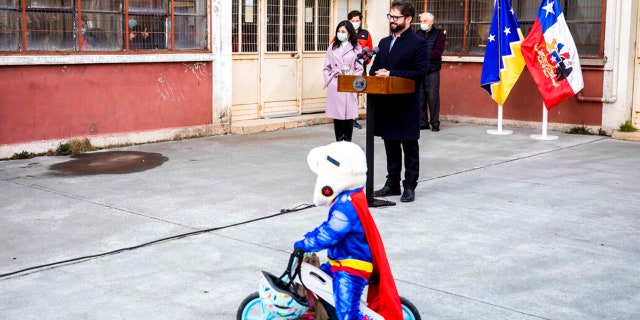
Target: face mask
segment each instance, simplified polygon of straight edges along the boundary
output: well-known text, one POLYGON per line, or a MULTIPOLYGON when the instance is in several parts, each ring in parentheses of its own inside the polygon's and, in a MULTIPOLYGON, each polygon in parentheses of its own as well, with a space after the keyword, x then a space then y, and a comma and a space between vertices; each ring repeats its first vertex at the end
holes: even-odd
POLYGON ((348 34, 344 33, 339 33, 337 34, 337 38, 340 42, 344 42, 348 38, 348 34))
POLYGON ((358 30, 360 27, 361 23, 359 22, 352 22, 352 24, 354 28, 354 29, 358 30))
POLYGON ((428 24, 420 24, 420 26, 421 30, 426 31, 430 30, 431 26, 428 24))

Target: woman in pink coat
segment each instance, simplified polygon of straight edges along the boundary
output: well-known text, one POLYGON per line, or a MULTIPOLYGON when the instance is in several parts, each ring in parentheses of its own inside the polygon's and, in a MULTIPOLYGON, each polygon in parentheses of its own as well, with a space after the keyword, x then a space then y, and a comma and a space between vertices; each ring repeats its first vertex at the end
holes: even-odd
POLYGON ((344 20, 337 25, 335 39, 328 48, 324 64, 323 73, 325 84, 323 88, 327 88, 326 107, 326 117, 334 119, 334 128, 336 141, 351 141, 353 130, 353 119, 358 118, 358 100, 357 93, 343 92, 337 92, 338 80, 338 74, 362 75, 363 67, 357 60, 357 56, 362 50, 357 40, 356 33, 350 21, 344 20))

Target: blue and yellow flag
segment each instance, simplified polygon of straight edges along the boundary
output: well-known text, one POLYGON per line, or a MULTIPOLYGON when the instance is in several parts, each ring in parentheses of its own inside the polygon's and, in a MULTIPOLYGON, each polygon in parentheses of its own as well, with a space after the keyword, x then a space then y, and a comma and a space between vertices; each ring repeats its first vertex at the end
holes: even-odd
POLYGON ((517 81, 525 66, 525 62, 521 50, 521 44, 524 38, 509 0, 497 0, 494 6, 494 12, 489 33, 487 37, 485 53, 481 79, 481 85, 491 96, 498 104, 502 106, 506 100, 511 90, 517 81))

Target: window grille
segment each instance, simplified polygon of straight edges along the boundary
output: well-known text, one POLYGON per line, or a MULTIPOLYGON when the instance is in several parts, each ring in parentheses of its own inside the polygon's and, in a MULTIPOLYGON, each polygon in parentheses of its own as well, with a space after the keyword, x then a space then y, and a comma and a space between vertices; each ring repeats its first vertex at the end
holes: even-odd
POLYGON ((234 0, 232 8, 232 52, 238 52, 257 53, 258 51, 258 3, 251 0, 234 0))
POLYGON ((326 51, 328 47, 328 42, 330 41, 329 28, 329 17, 330 5, 329 0, 305 0, 305 11, 304 15, 305 23, 305 43, 304 41, 305 51, 326 51))
POLYGON ((0 51, 21 53, 40 52, 90 52, 151 51, 208 50, 208 0, 37 0, 0 0, 0 51))
POLYGON ((267 0, 267 52, 291 52, 297 50, 297 0, 267 0))
MULTIPOLYGON (((416 7, 416 13, 429 12, 435 14, 436 26, 446 31, 447 41, 445 48, 445 54, 454 55, 483 55, 487 36, 493 13, 494 0, 417 0, 413 2, 416 7)), ((604 24, 603 17, 605 13, 602 0, 560 0, 566 20, 581 57, 601 58, 603 54, 603 41, 602 32, 604 24)), ((512 2, 513 8, 525 38, 536 17, 541 0, 521 0, 512 2)), ((418 28, 419 20, 416 16, 414 27, 418 28)))
POLYGON ((258 32, 261 21, 266 28, 266 52, 294 52, 298 50, 298 26, 301 21, 304 25, 303 47, 305 52, 326 51, 329 39, 330 0, 305 0, 302 15, 298 15, 298 0, 267 0, 266 14, 259 12, 259 5, 252 0, 233 0, 232 13, 232 51, 238 53, 257 53, 261 44, 258 32))

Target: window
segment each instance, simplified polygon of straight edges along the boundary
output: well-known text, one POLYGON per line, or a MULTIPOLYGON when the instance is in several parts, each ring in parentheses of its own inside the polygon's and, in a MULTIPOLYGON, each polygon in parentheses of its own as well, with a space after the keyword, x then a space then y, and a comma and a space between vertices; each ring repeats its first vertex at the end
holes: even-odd
POLYGON ((328 47, 328 41, 330 40, 329 27, 329 0, 305 0, 305 13, 304 17, 305 21, 305 32, 304 51, 326 51, 328 47))
POLYGON ((204 50, 208 49, 208 41, 207 0, 38 0, 0 0, 0 51, 25 53, 32 52, 90 52, 151 51, 204 50))
MULTIPOLYGON (((446 30, 447 40, 445 48, 445 54, 456 55, 483 55, 486 38, 492 20, 494 0, 414 0, 417 14, 427 11, 433 13, 436 19, 436 26, 446 30)), ((605 15, 602 0, 560 0, 566 20, 581 57, 601 58, 603 54, 603 41, 601 31, 605 21, 601 18, 605 15)), ((524 36, 526 37, 536 17, 540 4, 540 0, 521 0, 512 2, 513 8, 524 36)))
POLYGON ((330 37, 329 25, 331 0, 305 0, 301 2, 297 0, 266 0, 266 14, 259 12, 258 0, 232 0, 232 53, 257 53, 266 41, 266 51, 271 53, 286 52, 298 52, 298 25, 303 22, 303 41, 302 45, 305 52, 326 51, 330 37), (266 38, 262 39, 258 34, 259 26, 266 30, 266 38), (300 16, 297 10, 303 10, 300 16), (298 7, 304 3, 304 8, 298 7))
POLYGON ((297 0, 267 0, 267 52, 289 52, 297 50, 297 0))
POLYGON ((258 4, 253 1, 255 0, 233 0, 232 13, 232 51, 237 52, 258 53, 258 4))

